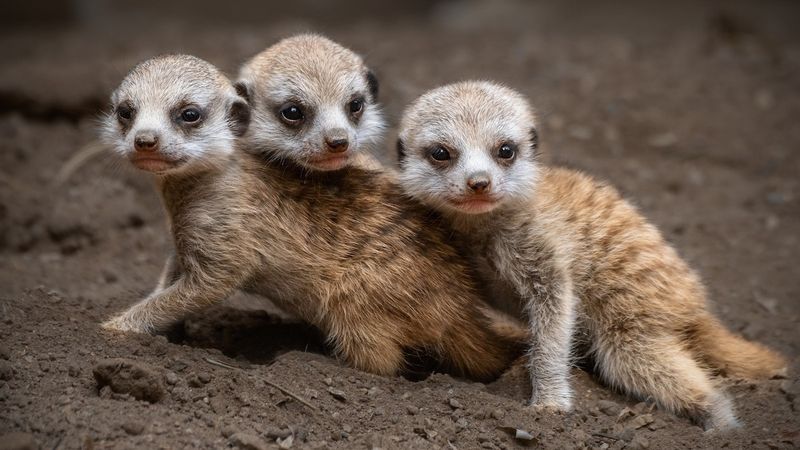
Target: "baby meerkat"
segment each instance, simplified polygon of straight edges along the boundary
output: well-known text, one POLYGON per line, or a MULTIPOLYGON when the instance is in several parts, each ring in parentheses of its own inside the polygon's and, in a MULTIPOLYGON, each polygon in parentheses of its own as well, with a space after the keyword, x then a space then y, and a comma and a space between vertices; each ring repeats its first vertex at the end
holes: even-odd
POLYGON ((376 169, 381 167, 370 155, 373 146, 381 141, 385 125, 377 103, 378 81, 359 56, 350 50, 322 36, 311 34, 303 34, 284 39, 255 56, 242 67, 236 86, 253 107, 252 119, 249 131, 244 139, 250 149, 260 151, 277 160, 290 160, 309 171, 334 171, 350 165, 376 169))
POLYGON ((408 106, 401 123, 398 146, 401 163, 400 180, 406 192, 444 215, 487 279, 514 294, 531 325, 530 371, 533 387, 532 406, 570 409, 573 400, 568 380, 571 349, 583 346, 602 379, 614 387, 642 399, 651 397, 662 406, 708 428, 726 428, 738 424, 729 401, 711 382, 711 371, 746 378, 774 377, 785 373, 785 359, 764 347, 731 334, 709 311, 702 282, 654 227, 612 187, 571 170, 539 167, 535 159, 537 142, 536 119, 526 99, 510 89, 488 82, 466 82, 433 89, 408 106))
POLYGON ((401 195, 398 186, 379 173, 356 167, 329 173, 312 183, 296 172, 300 170, 235 147, 235 141, 247 128, 251 110, 229 80, 209 63, 190 56, 166 56, 147 61, 135 67, 112 95, 113 112, 105 120, 104 139, 135 166, 155 175, 168 215, 176 251, 170 267, 161 278, 160 289, 103 325, 107 329, 153 333, 164 329, 189 313, 220 301, 238 288, 268 296, 280 307, 323 330, 336 353, 354 367, 377 374, 393 375, 404 368, 404 351, 428 351, 455 373, 482 380, 496 377, 524 352, 527 329, 483 305, 467 263, 447 241, 447 232, 428 211, 401 195))

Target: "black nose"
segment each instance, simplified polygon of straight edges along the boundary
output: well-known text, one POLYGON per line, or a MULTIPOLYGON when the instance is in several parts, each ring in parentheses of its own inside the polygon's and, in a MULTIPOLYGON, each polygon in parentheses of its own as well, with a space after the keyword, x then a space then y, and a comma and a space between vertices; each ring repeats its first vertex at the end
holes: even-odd
POLYGON ((335 153, 339 153, 343 152, 347 150, 349 144, 347 139, 339 138, 341 139, 326 139, 325 141, 328 151, 335 153))
POLYGON ((134 141, 134 146, 136 151, 145 152, 150 152, 158 150, 158 137, 156 133, 149 131, 143 131, 136 134, 134 141))
POLYGON ((480 194, 485 192, 490 185, 490 180, 485 177, 477 177, 475 178, 471 178, 467 181, 467 185, 476 193, 480 194))

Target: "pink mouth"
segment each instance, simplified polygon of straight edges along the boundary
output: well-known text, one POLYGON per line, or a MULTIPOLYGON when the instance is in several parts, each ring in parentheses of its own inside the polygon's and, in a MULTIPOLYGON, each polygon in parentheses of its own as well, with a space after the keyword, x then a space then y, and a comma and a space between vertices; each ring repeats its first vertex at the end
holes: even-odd
POLYGON ((324 170, 337 170, 346 166, 350 158, 349 152, 345 152, 343 153, 327 156, 308 160, 310 165, 317 169, 324 170))
POLYGON ((154 154, 135 154, 130 159, 132 164, 139 169, 142 170, 153 173, 159 173, 167 171, 176 167, 182 163, 183 161, 179 159, 177 160, 173 160, 166 158, 162 155, 154 154))
POLYGON ((479 214, 489 212, 499 205, 499 199, 487 196, 474 196, 451 199, 448 202, 457 209, 470 214, 479 214))

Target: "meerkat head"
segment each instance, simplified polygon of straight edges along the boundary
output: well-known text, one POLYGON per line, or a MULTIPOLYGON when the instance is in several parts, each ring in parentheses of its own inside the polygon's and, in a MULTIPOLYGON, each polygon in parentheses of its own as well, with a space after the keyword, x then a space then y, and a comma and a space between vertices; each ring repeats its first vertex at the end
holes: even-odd
POLYGON ((184 55, 169 55, 148 60, 137 65, 124 79, 111 98, 111 112, 104 118, 103 135, 105 142, 139 169, 161 175, 165 175, 195 170, 219 162, 232 152, 235 138, 243 134, 248 124, 249 108, 244 99, 239 96, 230 80, 211 64, 195 57, 184 55))
POLYGON ((401 122, 398 143, 398 151, 401 167, 400 180, 406 193, 442 212, 469 214, 482 214, 493 210, 499 206, 529 197, 533 194, 537 171, 536 155, 537 137, 535 116, 529 104, 519 93, 500 85, 489 82, 463 82, 438 88, 424 94, 407 108, 401 122))
POLYGON ((377 103, 378 81, 357 54, 322 36, 307 34, 284 39, 256 56, 241 69, 237 88, 248 100, 252 108, 252 123, 244 139, 250 149, 264 152, 277 159, 289 159, 308 169, 319 171, 337 170, 347 165, 355 153, 369 149, 381 139, 384 124, 377 103))

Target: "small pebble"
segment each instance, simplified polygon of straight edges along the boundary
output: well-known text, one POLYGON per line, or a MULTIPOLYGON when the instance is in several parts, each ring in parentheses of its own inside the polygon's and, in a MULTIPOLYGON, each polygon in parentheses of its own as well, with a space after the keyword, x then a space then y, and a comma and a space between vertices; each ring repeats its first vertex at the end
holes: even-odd
POLYGON ((419 408, 413 405, 408 405, 406 409, 407 413, 410 415, 415 415, 419 413, 419 408))
POLYGON ((123 430, 127 433, 131 435, 139 435, 143 433, 145 426, 143 423, 136 421, 130 421, 122 424, 121 426, 123 430))
POLYGON ((448 403, 451 407, 455 409, 459 409, 463 408, 463 406, 458 400, 454 398, 450 398, 448 402, 448 403))
POLYGON ((174 372, 170 371, 165 375, 165 380, 168 385, 173 385, 177 384, 178 380, 178 376, 174 372))
POLYGON ((499 409, 494 409, 491 413, 491 417, 497 420, 499 420, 503 419, 505 415, 505 411, 501 409, 497 408, 499 409))
POLYGON ((346 395, 344 391, 330 387, 329 386, 328 391, 335 399, 344 402, 348 401, 347 400, 346 395))
POLYGON ((637 429, 644 427, 654 422, 654 418, 653 418, 652 414, 644 414, 639 416, 638 416, 631 420, 629 424, 634 428, 637 429))

